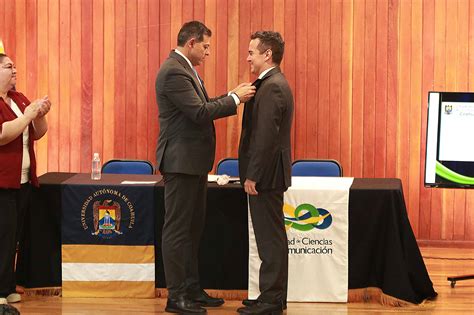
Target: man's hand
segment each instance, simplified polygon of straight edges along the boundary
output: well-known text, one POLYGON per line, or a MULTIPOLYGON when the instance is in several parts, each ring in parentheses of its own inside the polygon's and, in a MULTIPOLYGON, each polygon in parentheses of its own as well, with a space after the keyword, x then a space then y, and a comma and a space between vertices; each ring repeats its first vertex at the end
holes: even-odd
POLYGON ((247 194, 252 195, 258 195, 258 193, 256 189, 256 182, 252 181, 253 180, 246 179, 244 185, 244 189, 247 194))
POLYGON ((251 99, 255 94, 256 92, 256 87, 252 85, 250 84, 252 83, 242 83, 233 90, 231 91, 234 93, 239 97, 241 103, 244 103, 251 99))
POLYGON ((234 90, 228 91, 231 93, 235 93, 237 89, 242 88, 240 87, 246 86, 252 83, 245 82, 238 85, 238 86, 233 89, 234 90))

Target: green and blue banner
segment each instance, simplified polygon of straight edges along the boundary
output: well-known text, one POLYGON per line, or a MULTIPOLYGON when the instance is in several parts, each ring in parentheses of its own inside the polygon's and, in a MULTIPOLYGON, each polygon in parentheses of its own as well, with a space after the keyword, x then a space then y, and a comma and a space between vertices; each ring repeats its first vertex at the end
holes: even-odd
MULTIPOLYGON (((348 213, 349 191, 354 178, 328 177, 292 177, 292 185, 284 195, 284 205, 282 210, 285 218, 285 224, 288 240, 289 269, 288 280, 288 295, 287 300, 291 302, 347 302, 348 282, 348 213)), ((249 299, 256 299, 259 295, 259 271, 261 263, 259 257, 252 224, 249 211, 249 299)))

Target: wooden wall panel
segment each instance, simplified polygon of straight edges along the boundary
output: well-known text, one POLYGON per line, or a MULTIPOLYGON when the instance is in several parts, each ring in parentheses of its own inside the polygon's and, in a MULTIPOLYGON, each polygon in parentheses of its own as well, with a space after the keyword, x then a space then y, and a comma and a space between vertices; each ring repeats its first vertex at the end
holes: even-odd
MULTIPOLYGON (((226 46, 227 55, 226 59, 227 63, 227 90, 232 89, 239 84, 239 66, 240 62, 239 49, 239 0, 227 0, 227 35, 227 48, 226 46)), ((236 157, 239 143, 238 140, 240 136, 239 129, 240 131, 239 117, 243 107, 239 106, 237 115, 227 118, 226 144, 225 149, 225 157, 236 157)))
POLYGON ((397 175, 402 181, 404 186, 405 198, 406 203, 409 204, 410 192, 410 188, 408 178, 408 163, 410 155, 409 149, 410 137, 409 121, 411 116, 410 110, 411 84, 411 70, 410 72, 411 61, 411 2, 407 1, 400 1, 400 11, 399 20, 400 18, 399 34, 400 38, 399 43, 399 64, 397 78, 398 76, 398 100, 399 100, 397 116, 397 135, 396 139, 397 151, 397 163, 396 165, 397 175))
MULTIPOLYGON (((173 0, 169 3, 171 4, 170 8, 171 12, 170 11, 171 20, 170 39, 172 40, 177 37, 172 34, 177 34, 180 28, 180 27, 183 23, 183 5, 182 0, 173 0)), ((172 45, 176 43, 171 43, 172 45)))
POLYGON ((365 78, 364 74, 365 70, 364 67, 365 61, 364 57, 365 51, 365 1, 354 1, 353 24, 353 45, 352 56, 353 66, 352 70, 353 80, 351 88, 352 90, 352 96, 351 151, 351 173, 345 173, 346 177, 350 174, 355 177, 363 177, 363 129, 364 121, 363 117, 364 109, 365 78))
MULTIPOLYGON (((1 25, 7 25, 5 24, 6 14, 4 13, 10 14, 11 12, 15 12, 15 9, 9 8, 7 13, 6 1, 0 1, 0 21, 1 25)), ((8 39, 7 41, 6 35, 7 37, 7 29, 4 29, 0 30, 0 39, 2 39, 2 45, 4 40, 6 43, 10 43, 8 39)), ((9 53, 12 54, 12 52, 8 50, 9 53)))
MULTIPOLYGON (((422 92, 421 111, 422 115, 421 122, 421 142, 422 144, 426 142, 426 132, 422 132, 427 129, 427 104, 426 106, 428 92, 434 89, 433 85, 434 67, 434 13, 434 0, 424 1, 423 10, 423 19, 422 50, 422 92)), ((420 176, 419 186, 421 186, 419 202, 419 237, 425 239, 430 239, 431 203, 431 189, 423 188, 425 161, 424 163, 425 151, 421 150, 419 158, 421 163, 419 172, 420 176)))
MULTIPOLYGON (((295 47, 295 63, 294 67, 296 72, 295 85, 300 87, 294 91, 294 113, 295 121, 301 121, 301 123, 294 126, 296 135, 296 138, 301 141, 295 142, 295 156, 305 156, 307 147, 317 147, 319 131, 321 129, 320 124, 316 123, 314 133, 309 134, 308 122, 317 122, 318 112, 308 112, 306 104, 311 104, 310 106, 315 109, 318 108, 318 78, 308 85, 306 73, 311 74, 312 77, 319 78, 319 70, 316 64, 319 51, 319 36, 315 36, 312 49, 312 53, 308 55, 308 42, 296 40, 295 47), (308 87, 310 91, 314 88, 314 92, 307 95, 308 87), (309 65, 311 65, 313 71, 309 72, 309 65)), ((313 2, 314 6, 308 7, 308 0, 296 1, 296 34, 296 38, 300 35, 304 37, 308 37, 308 16, 312 18, 317 11, 316 2, 313 2)), ((319 19, 313 19, 315 29, 319 29, 318 24, 319 19)), ((313 32, 319 35, 319 32, 313 32)))
POLYGON ((398 132, 397 124, 398 106, 398 72, 399 50, 399 21, 400 9, 399 0, 390 0, 388 10, 388 45, 387 62, 388 66, 387 77, 388 84, 387 101, 387 125, 386 132, 387 150, 385 162, 386 173, 385 174, 386 177, 396 177, 397 175, 396 169, 398 152, 396 148, 398 132))
POLYGON ((387 154, 387 114, 388 110, 387 105, 388 85, 388 34, 388 2, 384 1, 379 1, 376 5, 376 24, 375 28, 376 32, 376 49, 375 78, 375 147, 374 170, 375 177, 384 177, 386 172, 385 166, 387 154))
MULTIPOLYGON (((319 4, 314 1, 310 1, 306 4, 307 14, 303 15, 305 11, 299 10, 301 17, 297 16, 298 21, 304 17, 305 27, 304 31, 308 33, 308 21, 315 21, 310 24, 311 30, 315 30, 312 37, 313 44, 309 47, 306 41, 304 47, 305 48, 304 55, 306 62, 302 62, 303 69, 308 75, 309 83, 305 76, 301 77, 297 72, 296 83, 299 87, 298 91, 306 91, 304 94, 300 92, 295 98, 295 120, 302 121, 302 124, 294 125, 295 135, 301 141, 298 141, 299 145, 295 147, 294 154, 297 156, 317 156, 318 150, 318 133, 320 125, 318 120, 319 114, 319 96, 320 82, 318 62, 319 51, 320 35, 318 31, 319 25, 319 10, 319 4), (315 110, 306 111, 306 107, 299 106, 303 103, 299 99, 306 97, 306 106, 315 110), (303 125, 307 132, 301 132, 303 125), (303 117, 298 119, 297 115, 303 117)), ((302 59, 298 56, 296 56, 297 61, 302 59)))
MULTIPOLYGON (((216 50, 211 50, 211 54, 216 57, 215 64, 215 80, 211 79, 206 81, 215 81, 215 91, 214 95, 220 95, 225 94, 228 90, 227 82, 228 72, 228 67, 222 66, 228 64, 228 9, 227 0, 222 2, 220 8, 216 6, 213 12, 215 15, 215 26, 211 27, 215 30, 214 39, 214 47, 221 47, 216 50)), ((216 149, 216 160, 218 161, 223 158, 227 157, 227 145, 230 141, 227 136, 227 131, 230 127, 228 123, 229 119, 218 119, 215 124, 216 130, 221 136, 217 138, 216 149)), ((233 87, 229 87, 231 90, 233 87)))
MULTIPOLYGON (((104 14, 104 57, 103 55, 104 62, 103 80, 104 84, 103 109, 103 127, 103 151, 102 158, 104 162, 114 158, 115 118, 115 74, 116 70, 114 61, 115 59, 115 14, 104 14)), ((104 0, 104 12, 115 13, 115 5, 114 0, 104 0)), ((149 116, 145 113, 145 118, 149 116)))
MULTIPOLYGON (((332 158, 340 161, 347 177, 397 177, 402 179, 410 221, 417 237, 424 240, 474 243, 474 192, 469 190, 431 189, 423 187, 426 128, 427 93, 432 90, 474 91, 474 0, 159 0, 2 0, 0 4, 0 36, 8 53, 17 65, 18 89, 32 99, 48 94, 54 105, 48 117, 49 129, 47 136, 36 144, 39 173, 51 171, 89 172, 92 153, 99 152, 104 161, 114 158, 148 159, 154 162, 159 127, 155 91, 155 78, 160 65, 176 45, 176 35, 183 22, 193 19, 203 20, 212 30, 211 57, 198 69, 211 95, 224 93, 241 82, 252 82, 256 77, 250 74, 247 60, 249 35, 260 28, 281 31, 286 43, 282 68, 295 95, 295 115, 292 136, 294 158, 332 158)), ((237 154, 243 106, 239 106, 238 115, 216 121, 217 139, 216 160, 237 154)))
MULTIPOLYGON (((71 32, 71 20, 70 1, 61 1, 59 4, 59 55, 59 98, 56 104, 58 104, 59 116, 58 127, 59 125, 59 171, 66 172, 71 169, 70 164, 71 154, 70 150, 71 144, 70 134, 80 132, 83 139, 91 139, 83 130, 71 129, 71 121, 70 110, 71 104, 70 100, 71 86, 70 74, 71 74, 70 50, 71 32)), ((87 77, 83 77, 84 82, 89 82, 87 77)), ((89 109, 89 107, 82 103, 82 107, 89 109)), ((73 145, 81 145, 81 143, 73 143, 73 145)), ((90 58, 81 61, 89 60, 93 60, 90 58)), ((84 41, 86 44, 88 41, 84 41)))
POLYGON ((331 65, 329 69, 329 95, 328 99, 329 113, 330 131, 328 137, 328 155, 340 161, 341 159, 341 115, 342 111, 341 108, 342 76, 342 24, 342 0, 332 1, 330 8, 330 38, 331 40, 329 48, 329 64, 331 65))
MULTIPOLYGON (((49 73, 48 68, 48 27, 38 28, 38 38, 37 42, 38 48, 38 62, 37 66, 38 84, 38 89, 37 93, 38 97, 42 97, 48 94, 48 77, 49 73)), ((47 170, 48 134, 36 143, 38 165, 37 166, 37 171, 44 174, 47 170)), ((48 7, 46 1, 39 1, 37 9, 38 25, 47 25, 48 21, 48 7)))
MULTIPOLYGON (((411 57, 410 76, 410 92, 409 111, 410 115, 409 122, 409 130, 421 130, 421 113, 422 105, 421 89, 422 67, 422 4, 421 0, 416 0, 412 2, 411 26, 411 49, 410 53, 411 57)), ((419 171, 420 167, 420 156, 421 146, 420 137, 410 137, 409 145, 408 178, 409 195, 407 201, 408 208, 415 208, 418 206, 420 189, 420 175, 419 171)), ((409 216, 413 229, 419 230, 419 211, 410 211, 409 216)))
MULTIPOLYGON (((59 111, 60 107, 59 100, 59 57, 59 4, 56 2, 51 2, 48 7, 48 22, 46 27, 48 28, 48 95, 53 105, 47 117, 48 121, 48 131, 47 168, 50 172, 59 170, 59 152, 60 148, 59 143, 59 111)), ((36 96, 29 96, 30 98, 34 98, 36 96)))
MULTIPOLYGON (((104 35, 103 31, 104 21, 104 15, 103 0, 94 0, 91 7, 92 19, 92 24, 89 24, 88 27, 93 26, 88 30, 92 35, 92 58, 90 62, 92 66, 92 129, 91 147, 93 152, 103 152, 103 147, 104 139, 103 135, 104 129, 104 115, 103 111, 104 93, 104 35)), ((134 68, 133 72, 136 71, 136 61, 132 59, 125 64, 134 68)), ((136 116, 132 109, 128 120, 136 119, 136 116)), ((137 89, 134 87, 126 91, 132 91, 136 94, 137 89)), ((136 82, 136 77, 130 76, 131 82, 136 82)), ((136 133, 134 130, 133 137, 136 143, 136 133)), ((130 103, 131 106, 136 103, 134 99, 130 103)), ((132 47, 136 50, 136 41, 132 47)), ((133 14, 132 10, 127 10, 131 15, 133 14)))
POLYGON ((16 56, 16 1, 2 1, 2 4, 0 4, 0 8, 2 9, 2 13, 0 13, 0 16, 4 16, 0 21, 2 21, 4 26, 2 29, 1 37, 6 44, 7 42, 9 46, 8 49, 8 53, 12 56, 16 56))
POLYGON ((24 23, 26 23, 26 71, 27 78, 26 83, 26 91, 27 95, 37 95, 38 91, 38 75, 37 71, 38 61, 38 23, 37 0, 26 0, 26 9, 25 14, 26 14, 24 23))
MULTIPOLYGON (((468 44, 469 46, 468 38, 469 24, 463 21, 469 21, 469 0, 460 0, 457 4, 456 12, 452 13, 456 15, 456 25, 457 33, 456 38, 457 42, 455 62, 456 78, 456 91, 468 91, 468 72, 462 69, 468 69, 468 44)), ((463 240, 465 233, 466 199, 466 190, 455 190, 455 198, 453 218, 453 240, 463 240)))
MULTIPOLYGON (((122 0, 115 0, 115 35, 115 71, 114 76, 115 90, 114 98, 115 96, 114 133, 114 158, 123 158, 127 157, 125 151, 126 143, 125 134, 126 112, 126 101, 125 97, 127 88, 134 83, 130 82, 127 82, 125 74, 125 66, 127 62, 126 49, 126 3, 122 0)), ((161 4, 164 1, 160 1, 161 4)))
POLYGON ((156 140, 158 137, 158 124, 157 126, 158 112, 157 105, 155 99, 155 79, 160 63, 160 13, 159 4, 156 0, 149 3, 148 16, 149 25, 148 30, 149 37, 148 48, 148 97, 147 101, 148 105, 147 109, 148 127, 147 133, 148 139, 148 148, 147 158, 150 162, 155 160, 155 152, 156 140))
MULTIPOLYGON (((318 24, 316 30, 319 34, 318 39, 318 54, 316 63, 318 70, 318 93, 313 103, 318 109, 317 120, 311 119, 311 115, 307 115, 305 127, 317 121, 317 137, 313 138, 307 137, 306 142, 307 143, 317 140, 317 154, 322 157, 328 157, 329 147, 333 143, 329 143, 329 134, 334 127, 330 124, 331 111, 333 111, 333 105, 329 98, 330 84, 330 73, 331 69, 330 58, 331 54, 330 47, 330 43, 334 40, 330 36, 330 32, 332 28, 330 9, 331 2, 325 1, 321 1, 316 8, 318 11, 318 24)), ((306 106, 305 113, 311 113, 312 106, 306 106)), ((306 89, 312 89, 313 85, 309 79, 310 83, 306 89)), ((312 33, 312 27, 308 27, 308 35, 312 33)), ((297 78, 304 75, 303 73, 297 73, 297 78)), ((312 20, 308 20, 308 25, 313 25, 312 20)), ((309 42, 306 49, 312 49, 309 42)), ((300 32, 297 32, 297 40, 299 37, 300 32)), ((297 90, 299 90, 299 84, 296 84, 297 90)), ((310 104, 307 100, 304 104, 310 104)), ((299 65, 299 57, 297 62, 299 65)))
MULTIPOLYGON (((71 113, 71 143, 73 144, 71 148, 71 155, 78 155, 71 160, 71 170, 84 172, 90 168, 90 160, 93 152, 98 151, 92 147, 94 132, 92 128, 93 124, 93 91, 92 87, 93 83, 93 64, 94 48, 92 42, 93 37, 92 16, 93 12, 92 3, 79 0, 73 0, 71 3, 71 16, 83 16, 79 19, 71 18, 70 53, 70 65, 71 73, 70 77, 71 91, 70 99, 71 113)), ((65 44, 60 37, 60 45, 65 44)), ((103 139, 103 134, 97 136, 103 139)))
MULTIPOLYGON (((445 72, 446 76, 446 89, 455 91, 457 86, 456 73, 456 50, 454 47, 458 46, 457 39, 458 23, 456 23, 457 19, 457 10, 458 2, 452 3, 448 1, 446 3, 446 31, 445 35, 446 51, 446 68, 445 72)), ((442 215, 442 237, 449 240, 453 239, 454 227, 454 208, 456 196, 455 190, 447 189, 444 192, 444 199, 442 215)))
POLYGON ((352 158, 352 93, 353 71, 353 60, 352 56, 353 46, 353 3, 350 1, 343 1, 342 12, 342 48, 341 56, 342 60, 341 73, 341 109, 340 113, 341 135, 341 155, 340 160, 343 170, 344 175, 352 174, 351 164, 352 158))
MULTIPOLYGON (((293 16, 293 19, 285 18, 283 28, 284 26, 285 56, 283 59, 284 73, 289 82, 289 84, 294 96, 298 94, 295 89, 295 85, 297 74, 295 69, 298 61, 296 59, 296 45, 297 41, 296 24, 296 16, 297 12, 295 0, 285 0, 284 9, 285 7, 285 16, 293 16)), ((298 124, 295 123, 298 109, 301 105, 297 104, 295 99, 294 112, 294 116, 292 130, 292 138, 293 152, 292 150, 293 159, 298 159, 304 156, 296 154, 301 141, 296 141, 297 137, 298 124)), ((318 42, 313 40, 313 50, 318 42)), ((311 73, 311 77, 314 79, 315 73, 311 73)), ((307 122, 302 120, 301 124, 305 124, 307 122)), ((315 112, 318 109, 313 108, 315 112)))
MULTIPOLYGON (((468 34, 468 48, 469 52, 468 63, 468 91, 474 91, 474 30, 474 0, 469 0, 469 21, 466 23, 469 25, 468 34)), ((466 192, 465 231, 464 239, 469 240, 474 240, 474 211, 471 209, 474 209, 474 190, 470 190, 466 192)))
POLYGON ((143 0, 139 0, 137 7, 137 64, 136 69, 137 73, 136 88, 137 94, 136 98, 137 110, 136 130, 137 146, 137 153, 136 155, 138 159, 148 159, 148 131, 149 129, 147 116, 148 112, 148 97, 147 92, 151 82, 148 73, 148 54, 149 44, 148 32, 146 31, 149 24, 148 17, 148 2, 143 0))
MULTIPOLYGON (((435 15, 434 19, 435 23, 434 40, 434 66, 433 91, 441 91, 446 90, 445 78, 446 66, 446 61, 445 57, 446 53, 446 0, 435 0, 434 9, 435 15)), ((437 189, 432 191, 431 208, 430 235, 429 239, 446 239, 445 235, 442 235, 442 232, 445 228, 442 223, 444 198, 444 190, 437 189)))
POLYGON ((124 114, 125 122, 125 156, 137 156, 137 106, 137 82, 138 78, 137 67, 137 35, 138 31, 137 26, 137 1, 126 1, 125 10, 125 18, 126 25, 125 32, 125 57, 123 66, 125 83, 125 110, 124 114))
POLYGON ((376 35, 376 4, 375 0, 366 0, 365 7, 364 53, 364 73, 363 116, 363 147, 362 154, 363 164, 362 173, 364 177, 374 177, 375 153, 375 95, 375 74, 377 38, 376 35))

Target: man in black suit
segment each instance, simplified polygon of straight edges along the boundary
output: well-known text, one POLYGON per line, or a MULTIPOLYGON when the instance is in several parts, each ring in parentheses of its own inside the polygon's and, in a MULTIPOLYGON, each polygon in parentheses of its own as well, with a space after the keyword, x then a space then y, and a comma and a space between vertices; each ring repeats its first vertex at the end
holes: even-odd
POLYGON ((262 262, 259 275, 259 284, 260 294, 257 300, 244 300, 245 307, 239 308, 238 312, 242 314, 280 314, 286 305, 288 268, 288 247, 283 214, 283 194, 291 184, 291 143, 290 139, 293 110, 293 96, 288 83, 279 68, 284 52, 284 41, 279 33, 270 31, 262 31, 252 34, 249 46, 249 53, 247 60, 250 64, 252 73, 258 75, 258 79, 253 83, 257 88, 256 96, 245 105, 239 149, 239 170, 240 178, 246 192, 249 196, 249 208, 259 255, 262 262))
POLYGON ((158 168, 164 176, 165 196, 165 218, 162 236, 162 251, 168 294, 166 311, 176 313, 205 313, 206 309, 200 306, 221 306, 225 300, 211 297, 200 287, 198 271, 198 252, 200 239, 204 225, 207 193, 207 175, 214 163, 215 147, 215 129, 212 120, 236 114, 239 103, 249 100, 255 94, 255 88, 249 83, 242 84, 228 94, 212 99, 208 97, 203 81, 199 77, 194 67, 200 65, 209 54, 211 32, 202 22, 192 21, 183 25, 178 34, 177 46, 162 65, 156 78, 156 93, 159 110, 160 133, 156 152, 158 168))

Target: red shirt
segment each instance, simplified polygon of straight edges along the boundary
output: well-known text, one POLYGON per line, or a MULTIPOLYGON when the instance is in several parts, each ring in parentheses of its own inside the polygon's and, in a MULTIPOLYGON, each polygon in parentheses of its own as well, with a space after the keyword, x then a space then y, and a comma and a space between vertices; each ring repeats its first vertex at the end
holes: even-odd
MULTIPOLYGON (((20 188, 23 153, 23 138, 21 133, 19 136, 12 141, 4 145, 0 145, 0 188, 20 188)), ((36 163, 33 145, 33 125, 29 124, 29 143, 30 165, 30 181, 34 186, 38 186, 38 180, 36 174, 36 163)), ((2 129, 3 123, 14 120, 17 116, 6 102, 0 96, 0 132, 2 129)), ((14 91, 9 91, 8 96, 15 102, 23 114, 25 109, 31 102, 21 93, 14 91)))

